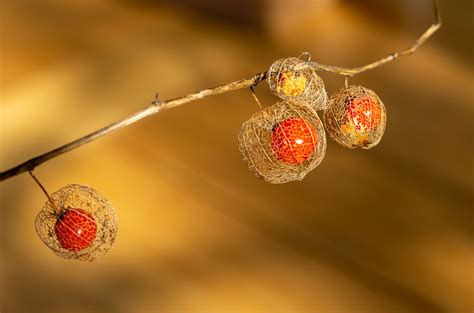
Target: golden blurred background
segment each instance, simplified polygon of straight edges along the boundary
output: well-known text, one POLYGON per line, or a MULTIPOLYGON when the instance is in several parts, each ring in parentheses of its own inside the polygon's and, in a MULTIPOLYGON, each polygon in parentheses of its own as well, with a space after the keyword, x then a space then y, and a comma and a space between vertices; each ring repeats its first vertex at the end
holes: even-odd
MULTIPOLYGON (((248 171, 237 148, 237 135, 240 125, 258 109, 247 89, 200 100, 162 113, 47 162, 34 171, 51 193, 70 182, 91 185, 106 195, 113 203, 121 221, 116 245, 102 260, 91 263, 63 260, 52 253, 35 234, 34 219, 46 198, 26 173, 1 183, 0 313, 179 312, 421 312, 472 312, 473 304, 472 120, 473 116, 473 0, 443 0, 440 5, 444 25, 441 30, 412 56, 405 57, 349 80, 375 90, 386 104, 389 119, 382 143, 369 151, 347 150, 330 141, 324 162, 302 181, 275 186, 259 180, 248 171)), ((165 100, 208 87, 248 77, 267 69, 274 59, 310 51, 319 63, 355 67, 410 46, 434 20, 430 0, 345 0, 184 0, 170 1, 95 0, 81 1, 38 0, 1 0, 0 9, 1 171, 113 122, 149 104, 157 91, 165 100)), ((343 77, 322 73, 329 94, 343 86, 343 77)), ((268 106, 276 100, 264 82, 256 90, 261 102, 268 106)))

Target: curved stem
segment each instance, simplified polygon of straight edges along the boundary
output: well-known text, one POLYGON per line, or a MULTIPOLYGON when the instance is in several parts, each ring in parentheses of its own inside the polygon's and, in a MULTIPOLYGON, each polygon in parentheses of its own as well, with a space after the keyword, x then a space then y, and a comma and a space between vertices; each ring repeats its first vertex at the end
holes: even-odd
POLYGON ((53 209, 58 216, 61 214, 61 211, 57 206, 49 194, 40 182, 32 172, 33 171, 29 170, 29 173, 34 180, 42 190, 48 199, 53 209))
POLYGON ((316 62, 309 62, 312 66, 318 70, 334 73, 347 76, 353 76, 361 73, 365 71, 371 70, 387 63, 396 59, 401 56, 408 55, 412 54, 438 30, 441 26, 441 21, 438 8, 437 1, 433 0, 433 5, 435 17, 435 23, 430 26, 416 41, 413 45, 406 49, 401 51, 392 53, 385 57, 381 59, 360 67, 354 68, 347 68, 335 66, 321 64, 316 62))
POLYGON ((250 86, 251 93, 258 106, 260 110, 263 110, 263 107, 255 93, 255 92, 253 87, 255 86, 250 86))

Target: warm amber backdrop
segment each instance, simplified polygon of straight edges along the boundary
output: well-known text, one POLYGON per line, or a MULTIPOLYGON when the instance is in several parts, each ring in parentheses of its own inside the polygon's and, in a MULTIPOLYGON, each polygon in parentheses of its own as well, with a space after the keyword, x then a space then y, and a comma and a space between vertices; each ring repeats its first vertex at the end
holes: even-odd
MULTIPOLYGON (((26 174, 1 182, 0 239, 1 313, 178 312, 394 312, 470 312, 473 308, 472 119, 473 115, 472 0, 442 1, 444 27, 415 54, 350 80, 376 90, 389 110, 387 130, 382 143, 370 151, 348 150, 330 142, 325 161, 303 181, 280 185, 265 184, 248 172, 236 146, 239 125, 258 109, 249 92, 245 90, 201 100, 160 114, 45 163, 35 171, 51 192, 71 182, 91 185, 109 197, 118 211, 121 226, 116 246, 103 260, 89 264, 60 259, 45 247, 35 233, 32 221, 46 199, 26 174)), ((432 22, 430 0, 292 1, 210 1, 115 1, 5 0, 0 3, 1 170, 81 136, 146 106, 157 91, 165 99, 252 75, 266 69, 274 59, 311 50, 314 59, 326 64, 356 67, 407 46, 432 22)), ((323 73, 329 93, 342 86, 343 78, 323 73)), ((264 82, 256 90, 262 102, 268 105, 275 101, 264 82)))

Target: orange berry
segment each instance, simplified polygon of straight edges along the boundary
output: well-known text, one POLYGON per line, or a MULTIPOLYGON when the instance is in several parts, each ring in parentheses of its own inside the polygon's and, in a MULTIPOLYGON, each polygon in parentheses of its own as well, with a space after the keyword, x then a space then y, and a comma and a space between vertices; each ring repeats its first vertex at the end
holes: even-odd
POLYGON ((273 129, 271 147, 277 158, 281 161, 288 164, 299 164, 308 159, 315 150, 318 143, 317 132, 314 126, 302 118, 288 118, 277 124, 273 129))
POLYGON ((58 217, 54 228, 56 236, 62 248, 71 251, 80 251, 90 246, 96 236, 97 230, 97 226, 94 217, 83 209, 68 209, 58 217))
POLYGON ((331 138, 347 148, 360 148, 368 149, 378 144, 382 137, 385 129, 386 121, 386 113, 384 105, 377 95, 370 89, 360 86, 350 86, 334 93, 331 97, 328 108, 324 113, 324 122, 327 130, 331 138))
POLYGON ((370 131, 377 128, 381 121, 381 108, 380 104, 378 100, 372 97, 365 95, 358 97, 350 100, 349 104, 346 109, 349 121, 349 122, 353 124, 356 131, 361 132, 370 131))

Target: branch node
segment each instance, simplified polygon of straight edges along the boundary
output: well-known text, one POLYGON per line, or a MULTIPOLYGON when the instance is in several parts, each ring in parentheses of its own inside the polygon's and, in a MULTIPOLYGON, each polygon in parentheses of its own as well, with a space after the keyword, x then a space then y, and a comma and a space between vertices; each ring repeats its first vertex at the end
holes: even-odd
POLYGON ((161 106, 161 102, 162 104, 159 93, 157 93, 155 94, 155 98, 151 103, 152 105, 160 107, 158 106, 161 106))
POLYGON ((254 82, 252 86, 252 87, 256 87, 260 82, 264 81, 267 77, 267 72, 262 72, 264 73, 260 73, 254 76, 254 82))

